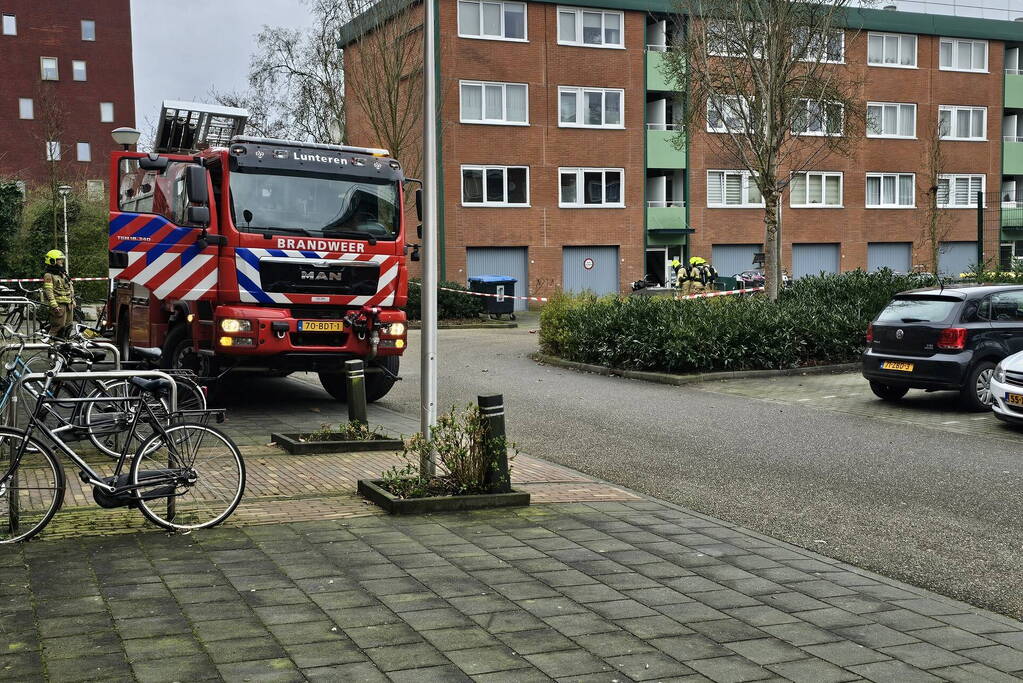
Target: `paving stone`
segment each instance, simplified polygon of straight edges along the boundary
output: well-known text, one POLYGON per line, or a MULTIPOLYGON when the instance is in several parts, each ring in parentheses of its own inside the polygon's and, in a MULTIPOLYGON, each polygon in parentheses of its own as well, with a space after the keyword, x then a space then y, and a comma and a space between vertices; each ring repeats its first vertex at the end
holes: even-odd
POLYGON ((487 674, 480 674, 473 676, 471 680, 477 683, 549 683, 552 679, 538 669, 530 667, 527 669, 518 669, 511 671, 489 673, 487 674))
POLYGON ((970 648, 979 648, 995 644, 991 640, 951 626, 943 626, 934 628, 914 630, 907 633, 917 638, 931 643, 945 649, 955 651, 970 648))
POLYGON ((472 683, 473 679, 469 677, 453 665, 446 665, 392 672, 387 676, 394 683, 428 683, 432 682, 441 683, 472 683))
POLYGON ((732 651, 701 635, 695 634, 652 639, 647 642, 659 650, 680 661, 687 662, 692 660, 733 655, 732 651))
POLYGON ((488 594, 486 595, 477 595, 462 597, 452 597, 447 600, 454 607, 463 613, 470 616, 477 614, 481 614, 518 609, 514 603, 499 595, 488 594))
POLYGON ((396 623, 402 620, 400 616, 383 607, 358 607, 339 610, 326 610, 326 614, 334 623, 343 628, 351 628, 384 624, 396 623))
MULTIPOLYGON (((515 610, 511 611, 499 612, 486 614, 474 615, 470 619, 479 625, 490 633, 496 634, 545 628, 548 624, 535 616, 523 610, 515 610)), ((444 624, 448 626, 453 626, 461 624, 444 624)))
POLYGON ((273 659, 283 657, 284 653, 280 646, 268 635, 264 636, 224 640, 204 643, 211 659, 220 667, 220 665, 259 659, 273 659))
MULTIPOLYGON (((502 642, 518 655, 526 655, 554 651, 571 649, 576 647, 575 643, 553 629, 547 628, 537 630, 508 632, 498 636, 502 642)), ((606 653, 597 653, 606 657, 606 653)), ((425 632, 423 637, 429 637, 425 632)))
POLYGON ((724 611, 716 609, 697 601, 683 603, 657 606, 656 609, 663 614, 677 621, 687 624, 696 622, 726 619, 729 615, 724 611))
POLYGON ((611 657, 605 660, 634 681, 643 681, 683 675, 694 673, 693 669, 686 666, 672 658, 659 652, 645 652, 611 657))
POLYGON ((131 681, 134 677, 130 666, 125 660, 122 653, 99 654, 81 658, 68 658, 52 659, 46 658, 46 671, 48 679, 52 681, 102 681, 106 682, 119 681, 131 681))
POLYGON ((64 658, 89 658, 100 655, 122 652, 121 642, 116 633, 112 631, 50 638, 41 641, 43 654, 47 662, 64 658))
POLYGON ((620 630, 600 633, 572 636, 574 641, 597 656, 606 657, 651 651, 655 649, 645 641, 629 633, 620 630))
POLYGON ((970 610, 941 600, 929 598, 909 598, 911 599, 895 600, 890 601, 895 605, 928 616, 960 614, 966 613, 970 610))
POLYGON ((364 652, 380 670, 385 672, 422 667, 445 665, 450 661, 432 646, 424 642, 405 644, 406 645, 390 645, 366 649, 364 652))
POLYGON ((1003 645, 993 645, 991 646, 971 649, 959 650, 959 653, 973 660, 1004 672, 1023 672, 1023 652, 1003 645))
POLYGON ((871 681, 878 683, 925 683, 942 681, 942 679, 927 672, 900 661, 891 660, 887 661, 849 666, 849 670, 854 672, 871 681))
POLYGON ((324 643, 346 639, 342 630, 329 619, 325 618, 319 621, 294 623, 276 624, 268 625, 268 629, 277 641, 287 648, 289 645, 324 643))
POLYGON ((655 607, 665 605, 670 605, 693 602, 693 598, 673 589, 665 587, 658 587, 654 588, 644 588, 624 591, 625 596, 648 606, 655 607))
POLYGON ((6 654, 0 655, 0 680, 17 681, 25 681, 42 680, 44 672, 41 653, 36 651, 13 654, 6 654))
POLYGON ((575 586, 596 583, 593 578, 577 570, 571 569, 548 571, 535 573, 534 577, 552 587, 575 586))
POLYGON ((345 634, 361 648, 365 649, 389 645, 396 645, 421 642, 422 638, 419 633, 403 622, 384 624, 350 628, 345 629, 345 634))
POLYGON ((758 606, 754 607, 748 607, 725 610, 726 614, 751 625, 759 627, 785 623, 790 623, 798 621, 798 618, 780 610, 766 606, 758 606))
POLYGON ((645 639, 677 635, 692 634, 693 630, 664 615, 616 620, 616 624, 629 631, 638 637, 645 639))
POLYGON ((864 646, 875 648, 881 648, 919 642, 918 638, 879 624, 866 624, 866 625, 838 628, 833 629, 834 633, 864 646))
POLYGON ((255 613, 241 600, 233 602, 197 603, 182 605, 180 610, 190 620, 194 622, 213 620, 219 620, 227 618, 242 618, 255 613))
POLYGON ((606 585, 621 591, 632 589, 657 588, 662 588, 662 584, 650 578, 636 572, 628 571, 619 573, 602 575, 599 580, 606 585))
POLYGON ((880 652, 892 656, 918 668, 927 669, 939 667, 946 667, 970 662, 970 660, 960 655, 928 643, 917 642, 910 644, 879 648, 880 652))
POLYGON ((793 614, 803 620, 826 629, 831 629, 870 624, 869 620, 858 615, 836 608, 829 608, 795 612, 793 614))
POLYGON ((799 683, 838 683, 846 681, 861 680, 859 676, 818 658, 808 658, 803 660, 766 665, 767 669, 781 675, 787 679, 799 683))
POLYGON ((588 676, 614 670, 610 666, 582 649, 543 653, 526 656, 526 660, 552 678, 561 678, 573 676, 588 676))
POLYGON ((948 680, 960 683, 974 683, 981 681, 988 683, 1018 683, 1020 677, 1003 673, 979 663, 964 664, 964 665, 934 669, 929 672, 948 680))
POLYGON ((889 656, 850 641, 839 641, 837 642, 803 646, 804 651, 840 666, 848 667, 852 665, 889 660, 889 656))
POLYGON ((339 638, 332 641, 297 644, 284 646, 286 653, 300 669, 318 668, 325 666, 346 664, 355 662, 366 661, 366 657, 354 643, 346 639, 339 638))
POLYGON ((186 656, 161 659, 146 659, 134 662, 132 666, 135 677, 139 683, 171 683, 183 681, 203 681, 220 679, 220 674, 209 658, 204 655, 190 655, 186 656))
POLYGON ((762 638, 766 635, 764 632, 737 619, 728 618, 720 620, 695 622, 688 624, 689 628, 718 642, 729 642, 762 638))
POLYGON ((720 657, 687 661, 686 664, 698 672, 719 683, 738 683, 744 681, 753 681, 766 679, 772 677, 772 672, 742 657, 736 656, 720 657))
POLYGON ((499 644, 493 635, 478 627, 472 626, 459 626, 459 627, 425 630, 418 630, 418 634, 443 653, 453 650, 475 648, 499 644))
MULTIPOLYGON (((518 605, 523 609, 538 617, 543 618, 550 616, 554 616, 570 614, 577 614, 587 612, 587 608, 567 598, 562 597, 552 598, 532 599, 519 601, 518 605)), ((591 603, 591 606, 597 603, 591 603)))
POLYGON ((544 617, 543 621, 563 634, 570 637, 580 635, 598 633, 618 630, 618 626, 593 613, 576 613, 567 615, 559 615, 544 617))
POLYGON ((909 631, 927 628, 941 627, 943 623, 933 618, 924 616, 912 611, 904 609, 897 609, 870 614, 870 618, 875 621, 900 631, 909 631))
POLYGON ((238 681, 255 680, 292 683, 306 680, 304 675, 296 669, 293 663, 288 658, 266 658, 268 659, 249 660, 219 664, 218 669, 224 680, 238 681))
POLYGON ((604 602, 627 599, 627 596, 616 590, 600 583, 593 583, 584 585, 568 586, 564 586, 559 589, 562 594, 571 599, 579 603, 604 602))
POLYGON ((728 643, 724 646, 758 665, 776 664, 783 662, 803 659, 807 656, 804 651, 776 638, 762 638, 728 643))

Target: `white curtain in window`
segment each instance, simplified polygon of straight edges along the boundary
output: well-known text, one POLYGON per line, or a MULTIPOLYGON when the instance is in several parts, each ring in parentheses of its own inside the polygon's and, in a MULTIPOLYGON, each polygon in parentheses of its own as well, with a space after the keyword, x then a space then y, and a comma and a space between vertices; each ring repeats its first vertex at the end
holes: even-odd
POLYGON ((527 122, 527 89, 525 85, 506 85, 507 111, 507 120, 513 122, 527 122))
POLYGON ((882 130, 884 135, 892 135, 897 134, 898 128, 898 107, 893 105, 885 105, 883 108, 883 119, 882 130))
POLYGON ((459 20, 459 31, 464 35, 476 36, 480 35, 480 3, 476 2, 458 2, 459 20))
POLYGON ((825 183, 824 192, 825 190, 824 202, 826 205, 837 206, 841 204, 841 176, 830 175, 825 177, 825 183))
POLYGON ((972 52, 972 43, 967 41, 959 41, 956 46, 957 63, 956 67, 960 69, 968 69, 972 68, 972 62, 971 58, 972 52))
POLYGON ((984 127, 984 110, 979 108, 971 110, 971 137, 978 138, 983 138, 985 134, 984 127))
POLYGON ((471 120, 475 121, 482 120, 482 86, 478 85, 464 84, 461 87, 461 112, 463 120, 471 120))
POLYGON ((796 174, 792 176, 790 184, 790 190, 791 204, 796 205, 801 205, 806 203, 806 174, 796 174))
POLYGON ((970 137, 970 110, 965 109, 957 110, 957 118, 956 123, 955 136, 961 138, 966 138, 970 137))
POLYGON ((945 109, 939 111, 939 134, 943 137, 951 136, 952 126, 952 117, 953 111, 945 109))
POLYGON ((944 68, 952 68, 952 41, 941 41, 939 50, 940 58, 940 66, 944 68))
POLYGON ((866 181, 866 204, 869 206, 878 206, 881 202, 881 179, 878 177, 868 177, 866 181))
POLYGON ((900 56, 900 64, 910 66, 915 65, 916 61, 916 36, 901 36, 900 43, 901 43, 900 56))
POLYGON ((708 172, 707 189, 707 201, 708 205, 718 205, 723 203, 723 173, 719 172, 708 172))
POLYGON ((751 204, 760 204, 763 200, 759 189, 751 177, 747 175, 743 178, 747 183, 747 194, 748 196, 747 201, 751 204))
POLYGON ((912 206, 914 202, 914 188, 913 184, 914 180, 913 176, 907 174, 898 176, 899 180, 899 195, 898 204, 904 206, 912 206))
POLYGON ((868 63, 881 63, 883 60, 883 37, 878 35, 870 35, 868 38, 868 63))
POLYGON ((587 44, 602 44, 602 14, 598 12, 583 12, 583 42, 587 44))
POLYGON ((576 13, 568 11, 563 11, 559 13, 559 39, 564 42, 577 42, 576 29, 576 13))
POLYGON ((502 8, 499 3, 483 3, 482 8, 482 35, 489 36, 502 36, 501 24, 502 8))
POLYGON ((613 13, 608 13, 604 15, 604 44, 617 45, 621 44, 621 16, 613 13))
POLYGON ((818 174, 808 174, 807 179, 807 204, 818 204, 823 202, 823 177, 818 174))
POLYGON ((986 43, 979 41, 972 43, 972 68, 978 70, 985 69, 985 61, 986 43))
POLYGON ((884 36, 884 63, 889 64, 894 64, 898 63, 899 45, 899 36, 884 36))
POLYGON ((604 96, 605 114, 605 125, 621 125, 622 121, 621 116, 621 93, 617 92, 606 92, 604 96))
POLYGON ((577 92, 573 91, 563 92, 560 93, 560 113, 559 118, 562 123, 577 123, 577 92))
POLYGON ((898 135, 912 138, 915 134, 915 107, 912 105, 899 105, 899 122, 898 135))
POLYGON ((503 100, 503 88, 499 85, 484 85, 485 93, 485 119, 498 120, 504 119, 503 100))
POLYGON ((896 176, 882 176, 882 203, 888 205, 895 204, 896 190, 896 176))

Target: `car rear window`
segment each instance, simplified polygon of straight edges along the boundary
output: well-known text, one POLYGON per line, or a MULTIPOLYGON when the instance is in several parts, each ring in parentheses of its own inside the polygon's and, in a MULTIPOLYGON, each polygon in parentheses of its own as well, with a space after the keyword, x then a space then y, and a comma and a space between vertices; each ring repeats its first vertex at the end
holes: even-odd
POLYGON ((900 297, 891 301, 878 317, 877 322, 881 323, 890 322, 906 323, 917 322, 939 322, 947 319, 961 300, 949 297, 900 297))

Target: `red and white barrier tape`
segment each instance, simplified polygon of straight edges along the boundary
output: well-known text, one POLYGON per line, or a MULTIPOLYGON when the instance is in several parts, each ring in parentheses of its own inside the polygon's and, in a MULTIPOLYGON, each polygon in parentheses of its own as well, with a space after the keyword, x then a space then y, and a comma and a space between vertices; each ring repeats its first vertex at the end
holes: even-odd
MULTIPOLYGON (((716 291, 677 296, 676 299, 690 299, 705 298, 728 295, 741 294, 764 291, 765 286, 742 289, 725 291, 716 291)), ((516 299, 530 301, 547 302, 549 298, 543 297, 527 297, 482 293, 463 290, 458 290, 450 288, 438 287, 439 290, 447 291, 483 297, 516 299)), ((415 284, 421 287, 421 283, 413 281, 411 284, 415 284)))
MULTIPOLYGON (((475 296, 502 299, 512 299, 528 301, 547 302, 548 298, 544 297, 514 296, 505 294, 501 295, 497 294, 483 293, 442 287, 438 287, 438 290, 446 291, 465 294, 475 296)), ((411 283, 421 287, 421 282, 411 281, 411 283)))
MULTIPOLYGON (((9 282, 21 283, 28 282, 43 282, 43 278, 19 278, 15 279, 0 279, 0 283, 9 282)), ((71 279, 76 282, 87 281, 106 281, 110 278, 104 277, 78 277, 71 279)))
POLYGON ((736 290, 720 291, 716 291, 693 294, 678 296, 677 299, 690 299, 705 298, 737 294, 749 293, 753 292, 764 291, 766 287, 760 286, 762 287, 756 287, 736 290))

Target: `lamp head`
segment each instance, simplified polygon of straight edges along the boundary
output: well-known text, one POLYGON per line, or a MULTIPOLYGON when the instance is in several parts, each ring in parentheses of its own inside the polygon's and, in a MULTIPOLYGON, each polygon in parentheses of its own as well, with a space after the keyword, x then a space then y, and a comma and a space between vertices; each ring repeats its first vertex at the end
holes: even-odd
POLYGON ((112 131, 111 135, 116 143, 123 146, 126 151, 130 145, 136 145, 142 133, 138 130, 130 127, 121 127, 112 131))

